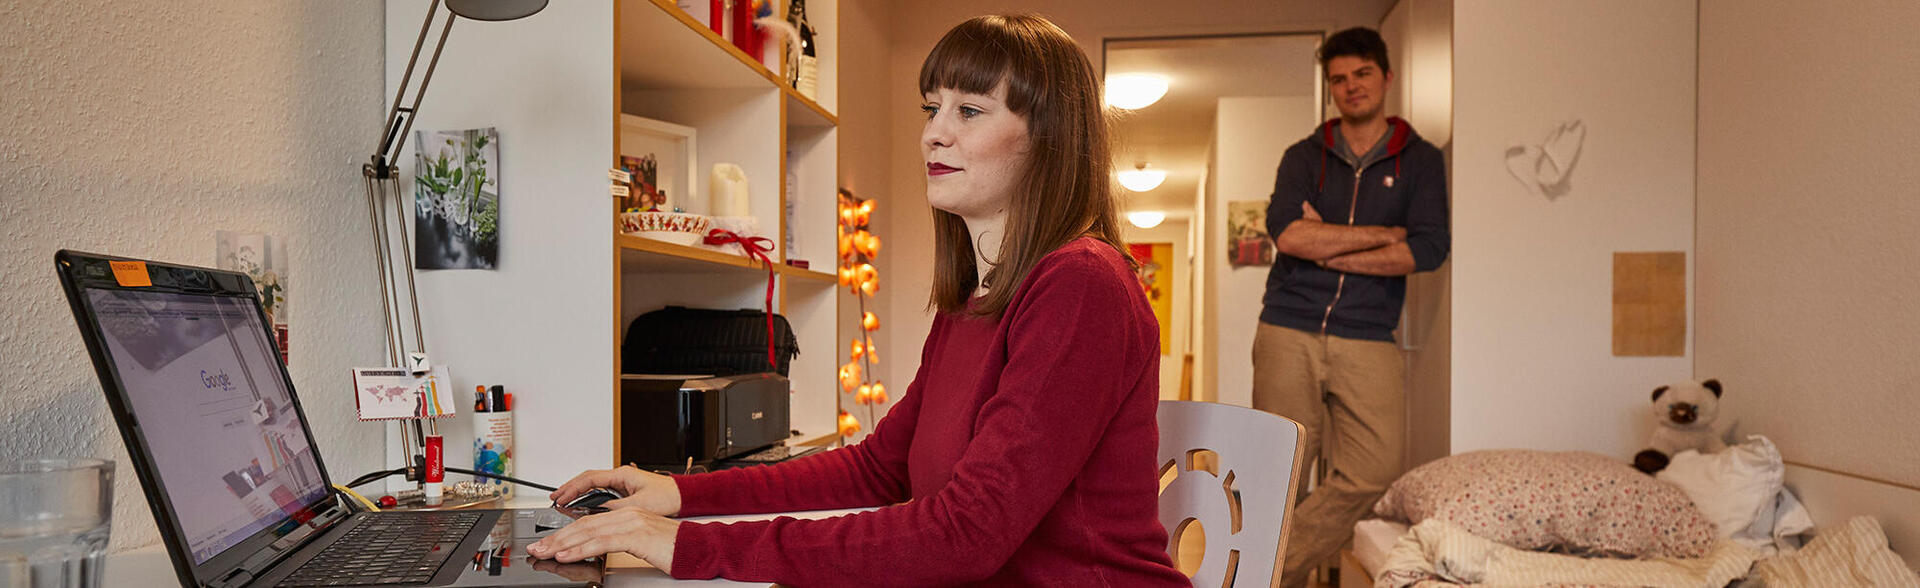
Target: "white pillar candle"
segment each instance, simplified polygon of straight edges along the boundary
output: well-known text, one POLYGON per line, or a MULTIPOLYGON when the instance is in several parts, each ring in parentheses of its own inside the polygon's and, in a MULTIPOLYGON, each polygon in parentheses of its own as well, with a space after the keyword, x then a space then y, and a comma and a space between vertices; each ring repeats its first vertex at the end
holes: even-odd
POLYGON ((725 217, 738 216, 751 216, 748 182, 743 170, 737 165, 729 163, 720 163, 713 166, 710 178, 710 204, 713 216, 725 217))

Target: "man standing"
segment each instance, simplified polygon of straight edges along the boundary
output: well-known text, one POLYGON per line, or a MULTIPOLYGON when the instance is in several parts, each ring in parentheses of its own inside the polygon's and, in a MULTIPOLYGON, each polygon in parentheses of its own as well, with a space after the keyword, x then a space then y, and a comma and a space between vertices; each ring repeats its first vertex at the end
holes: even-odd
POLYGON ((1284 152, 1265 222, 1281 254, 1269 276, 1254 346, 1254 406, 1301 422, 1308 461, 1319 458, 1327 464, 1327 475, 1295 510, 1283 571, 1283 586, 1303 586, 1310 569, 1328 560, 1351 536, 1352 528, 1401 471, 1405 430, 1404 363, 1392 339, 1404 301, 1406 274, 1433 270, 1445 260, 1450 246, 1447 186, 1442 152, 1418 136, 1406 121, 1383 115, 1384 97, 1394 78, 1384 42, 1375 30, 1355 27, 1328 37, 1317 53, 1339 115, 1284 152))

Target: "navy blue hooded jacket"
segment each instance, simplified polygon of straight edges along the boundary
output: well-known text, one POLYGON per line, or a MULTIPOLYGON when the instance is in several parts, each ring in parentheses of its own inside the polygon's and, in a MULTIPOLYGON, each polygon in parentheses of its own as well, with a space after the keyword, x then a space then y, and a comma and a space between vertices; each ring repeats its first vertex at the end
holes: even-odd
MULTIPOLYGON (((1268 234, 1276 238, 1291 223, 1303 217, 1302 202, 1309 202, 1328 224, 1403 226, 1417 271, 1432 271, 1446 259, 1450 248, 1448 188, 1441 150, 1420 138, 1406 121, 1391 117, 1385 154, 1357 169, 1338 149, 1337 119, 1325 123, 1313 135, 1291 146, 1282 157, 1266 218, 1268 234)), ((1315 262, 1281 254, 1270 270, 1260 321, 1308 332, 1354 339, 1392 341, 1405 298, 1405 278, 1345 273, 1319 267, 1315 262)))

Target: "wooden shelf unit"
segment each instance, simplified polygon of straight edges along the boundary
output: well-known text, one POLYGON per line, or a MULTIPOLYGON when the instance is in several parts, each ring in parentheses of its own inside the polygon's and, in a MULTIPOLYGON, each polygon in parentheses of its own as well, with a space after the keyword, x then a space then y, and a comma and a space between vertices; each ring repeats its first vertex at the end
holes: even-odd
MULTIPOLYGON (((787 318, 800 341, 801 354, 792 361, 792 426, 808 438, 832 437, 840 400, 837 379, 841 295, 834 272, 838 173, 835 53, 838 0, 808 0, 809 18, 817 32, 819 100, 807 97, 785 83, 784 76, 733 45, 668 0, 614 0, 614 165, 624 153, 621 138, 621 115, 640 116, 694 128, 698 132, 692 194, 707 193, 707 172, 716 162, 736 163, 747 171, 754 213, 765 235, 773 241, 774 310, 787 318), (808 259, 813 270, 786 265, 788 259, 808 259)), ((760 308, 767 297, 767 269, 757 260, 735 254, 615 233, 613 315, 615 326, 612 420, 615 464, 625 463, 621 451, 619 375, 625 326, 640 314, 668 305, 716 308, 760 308)), ((767 52, 777 55, 782 48, 774 43, 767 52)))

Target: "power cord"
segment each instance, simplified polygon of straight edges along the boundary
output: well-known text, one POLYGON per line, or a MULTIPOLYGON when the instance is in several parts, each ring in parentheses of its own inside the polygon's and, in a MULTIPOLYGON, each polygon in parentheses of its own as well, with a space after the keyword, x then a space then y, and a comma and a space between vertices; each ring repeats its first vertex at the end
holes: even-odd
MULTIPOLYGON (((445 471, 501 480, 550 492, 558 490, 557 488, 512 477, 489 473, 484 473, 462 468, 444 467, 445 471)), ((408 468, 396 468, 396 469, 374 472, 361 476, 346 484, 346 488, 354 488, 387 478, 394 475, 403 475, 408 473, 408 468)))
POLYGON ((486 478, 493 478, 517 484, 551 492, 557 491, 557 487, 549 486, 498 474, 478 472, 466 469, 449 467, 445 467, 444 470, 450 472, 466 474, 486 478))

